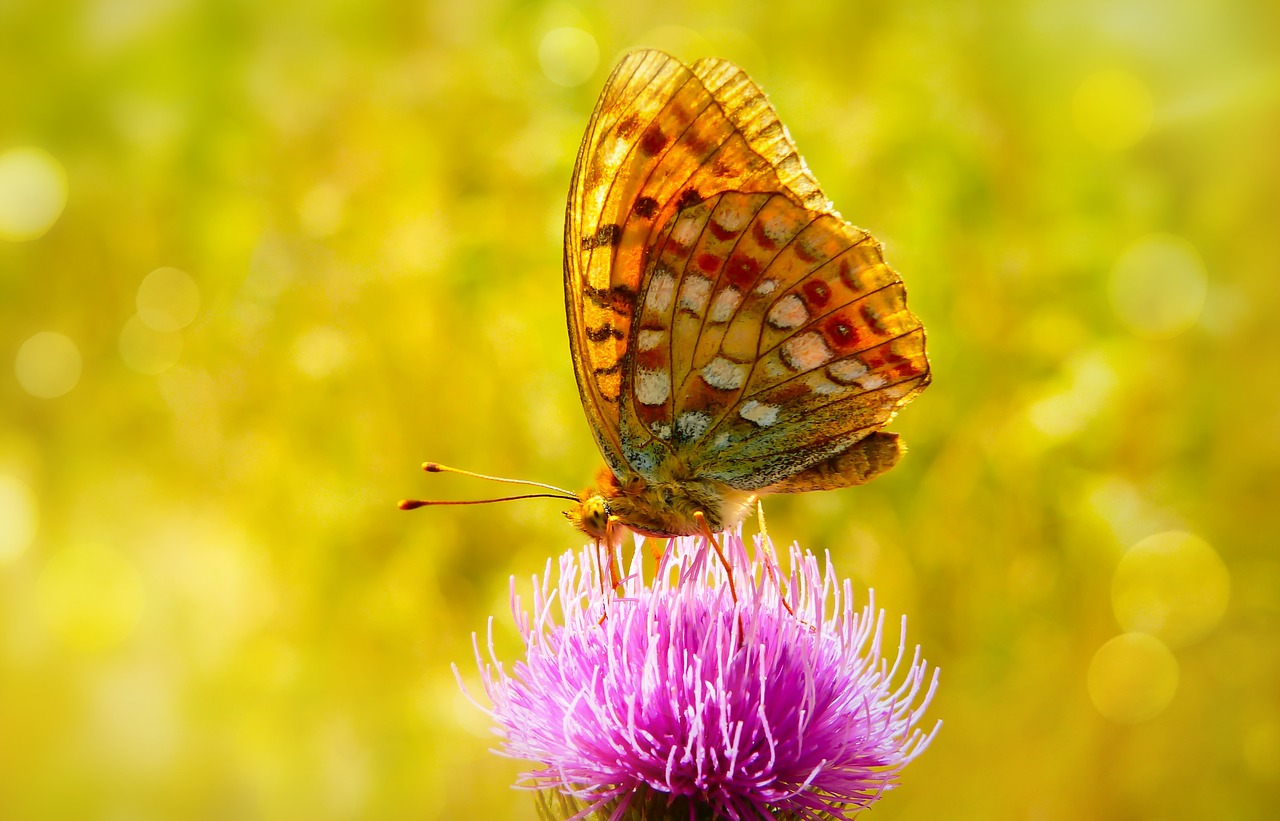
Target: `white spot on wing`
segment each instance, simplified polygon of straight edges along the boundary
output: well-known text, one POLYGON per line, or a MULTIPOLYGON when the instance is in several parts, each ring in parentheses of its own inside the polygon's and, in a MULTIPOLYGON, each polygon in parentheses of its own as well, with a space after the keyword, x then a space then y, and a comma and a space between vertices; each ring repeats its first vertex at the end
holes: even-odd
POLYGON ((892 385, 884 389, 884 394, 889 397, 895 399, 900 398, 905 395, 910 389, 910 385, 904 382, 892 385))
POLYGON ((665 370, 641 370, 637 372, 635 382, 635 397, 641 404, 653 406, 664 404, 670 394, 670 377, 669 372, 665 370))
POLYGON ((866 374, 868 370, 864 363, 855 358, 846 358, 833 363, 828 366, 827 373, 838 382, 845 384, 850 384, 866 374))
POLYGON ((721 323, 729 320, 740 303, 742 298, 741 292, 734 288, 728 287, 718 293, 712 303, 708 318, 713 322, 721 323))
POLYGON ((780 212, 772 213, 761 223, 765 234, 775 245, 782 245, 788 242, 795 234, 796 222, 780 212))
POLYGON ((680 290, 679 307, 693 312, 700 315, 705 311, 713 284, 709 279, 699 276, 689 276, 684 281, 680 290))
POLYGON ((626 461, 639 473, 643 475, 650 475, 656 468, 656 460, 651 452, 623 443, 623 454, 626 461))
POLYGON ((636 342, 638 350, 643 351, 647 351, 657 349, 663 342, 666 335, 665 330, 643 329, 638 332, 636 342))
POLYGON ((754 212, 751 207, 751 200, 742 196, 725 197, 716 209, 713 219, 724 231, 735 233, 742 231, 749 223, 754 216, 754 212))
POLYGON ((887 381, 884 377, 877 374, 872 374, 860 379, 858 382, 859 387, 869 391, 877 389, 885 385, 887 381))
POLYGON ((747 365, 732 362, 724 357, 718 356, 701 369, 701 375, 705 382, 712 387, 721 390, 736 390, 744 384, 748 369, 747 365))
POLYGON ((650 281, 646 295, 646 307, 657 313, 666 313, 671 306, 676 284, 674 277, 669 273, 663 273, 655 274, 650 281))
POLYGON ((784 362, 794 369, 801 371, 807 371, 825 364, 831 359, 832 353, 821 336, 816 332, 810 331, 788 339, 781 347, 781 354, 784 362))
POLYGON ((802 326, 808 321, 809 315, 801 299, 796 294, 789 294, 773 305, 767 316, 767 320, 771 326, 781 330, 791 330, 802 326))
POLYGON ((669 424, 656 424, 653 429, 654 434, 659 438, 665 440, 669 440, 671 432, 671 428, 669 424))
POLYGON ((694 411, 688 411, 681 414, 676 421, 676 429, 682 438, 689 440, 697 439, 704 433, 710 424, 711 420, 707 414, 694 411))
POLYGON ((671 238, 682 246, 689 247, 696 240, 702 229, 703 223, 697 217, 696 211, 683 214, 672 231, 671 238))
POLYGON ((776 290, 778 286, 778 281, 771 279, 764 279, 754 288, 754 293, 761 295, 767 295, 776 290))
POLYGON ((820 264, 828 255, 825 248, 816 246, 810 236, 796 239, 797 253, 814 259, 820 264))
POLYGON ((617 139, 616 134, 607 147, 602 145, 601 149, 597 151, 598 162, 604 167, 610 167, 621 164, 629 151, 631 144, 627 140, 617 139))
POLYGON ((769 427, 777 421, 779 409, 777 405, 761 403, 755 400, 750 400, 742 405, 739 414, 742 418, 755 424, 760 427, 769 427))

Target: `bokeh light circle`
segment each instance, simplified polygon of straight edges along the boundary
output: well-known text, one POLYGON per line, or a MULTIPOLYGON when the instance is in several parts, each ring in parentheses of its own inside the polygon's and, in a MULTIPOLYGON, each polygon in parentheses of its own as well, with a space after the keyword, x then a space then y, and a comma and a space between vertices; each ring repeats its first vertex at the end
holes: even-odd
POLYGON ((82 359, 78 347, 68 336, 54 332, 40 332, 28 338, 18 350, 14 366, 15 374, 20 385, 30 395, 42 398, 56 398, 72 390, 79 381, 82 370, 82 359))
POLYGON ((1122 556, 1113 576, 1112 601, 1117 620, 1125 630, 1145 632, 1158 637, 1171 647, 1182 647, 1199 640, 1217 625, 1225 611, 1230 594, 1230 574, 1216 551, 1204 540, 1183 531, 1170 531, 1151 536, 1137 543, 1122 556))
POLYGON ((1116 723, 1135 724, 1155 718, 1167 708, 1177 691, 1179 672, 1177 660, 1166 646, 1156 638, 1145 633, 1133 632, 1115 637, 1098 649, 1091 660, 1087 676, 1087 686, 1092 703, 1103 716, 1116 723))
POLYGON ((0 472, 0 564, 9 563, 23 554, 34 540, 38 518, 38 504, 35 496, 26 483, 14 476, 0 472))
POLYGON ((101 544, 87 543, 61 549, 49 558, 38 579, 37 599, 41 616, 53 635, 68 648, 88 652, 106 650, 117 646, 131 635, 141 616, 144 600, 144 589, 141 577, 131 561, 118 550, 101 544))
POLYGON ((0 239, 12 241, 32 240, 44 235, 60 216, 66 204, 68 191, 66 174, 61 164, 46 151, 33 147, 19 147, 0 153, 0 239))
POLYGON ((538 48, 538 59, 543 72, 553 82, 566 88, 580 85, 592 77, 599 63, 599 50, 595 37, 581 28, 564 27, 551 30, 542 38, 538 48))
POLYGON ((1140 239, 1128 247, 1117 260, 1113 270, 1110 285, 1111 302, 1117 315, 1132 332, 1144 338, 1159 339, 1171 337, 1192 327, 1199 319, 1208 293, 1208 279, 1204 264, 1194 246, 1181 237, 1165 234, 1153 234, 1140 239))
POLYGON ((295 342, 293 348, 293 360, 296 368, 311 379, 319 380, 344 370, 352 359, 350 339, 341 331, 328 325, 314 328, 300 336, 295 342))
POLYGON ((179 361, 183 346, 181 334, 174 332, 157 331, 143 323, 138 316, 134 315, 127 320, 119 338, 119 352, 126 365, 134 371, 148 375, 156 375, 167 371, 179 361))
POLYGON ((297 209, 300 225, 311 237, 322 238, 332 236, 342 225, 345 218, 347 194, 338 186, 332 183, 320 183, 310 189, 298 202, 297 209))
POLYGON ((1106 69, 1094 73, 1085 78, 1077 89, 1073 101, 1073 114, 1077 130, 1085 140, 1105 151, 1120 151, 1135 144, 1144 137, 1151 127, 1154 107, 1150 93, 1144 83, 1131 72, 1117 69, 1106 69))
POLYGON ((194 279, 184 271, 171 267, 163 267, 150 272, 139 286, 136 297, 137 315, 146 326, 157 331, 168 332, 177 331, 191 323, 198 314, 200 306, 200 291, 194 279))

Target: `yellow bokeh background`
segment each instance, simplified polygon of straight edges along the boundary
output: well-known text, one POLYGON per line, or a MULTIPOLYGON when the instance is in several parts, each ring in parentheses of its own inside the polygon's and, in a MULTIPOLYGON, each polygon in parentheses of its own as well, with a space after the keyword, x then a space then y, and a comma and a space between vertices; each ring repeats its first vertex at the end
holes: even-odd
POLYGON ((765 88, 837 209, 881 238, 927 328, 935 383, 893 423, 911 449, 901 466, 867 487, 770 501, 770 532, 832 555, 840 570, 908 627, 943 678, 929 715, 945 722, 934 744, 872 812, 875 819, 1249 819, 1280 815, 1280 322, 1280 6, 1258 0, 1014 0, 1008 3, 369 2, 233 3, 201 0, 0 3, 0 609, 0 817, 20 819, 532 818, 531 797, 509 788, 521 764, 494 756, 486 717, 461 694, 451 663, 476 692, 472 637, 494 615, 497 652, 515 658, 507 592, 579 541, 551 503, 398 512, 401 497, 474 498, 494 488, 416 470, 423 459, 581 488, 600 464, 572 382, 559 271, 562 209, 578 143, 603 80, 623 49, 645 45, 736 60, 765 88))

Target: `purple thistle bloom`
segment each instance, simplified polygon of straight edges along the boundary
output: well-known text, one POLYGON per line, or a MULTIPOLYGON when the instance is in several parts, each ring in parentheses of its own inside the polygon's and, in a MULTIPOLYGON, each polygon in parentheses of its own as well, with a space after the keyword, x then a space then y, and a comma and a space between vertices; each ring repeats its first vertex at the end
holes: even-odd
POLYGON ((637 540, 630 573, 615 593, 603 579, 589 547, 561 556, 558 588, 552 589, 550 560, 540 583, 535 575, 532 618, 512 591, 512 608, 528 654, 508 673, 494 655, 490 620, 489 665, 477 656, 504 755, 539 762, 523 786, 543 790, 542 812, 611 818, 846 819, 893 786, 902 768, 923 751, 934 735, 916 727, 937 686, 917 648, 904 670, 905 617, 896 657, 891 664, 880 655, 884 614, 869 603, 855 611, 850 581, 837 579, 828 556, 823 570, 813 554, 790 548, 791 574, 783 600, 771 548, 757 537, 753 560, 739 533, 725 533, 724 550, 733 569, 738 601, 731 599, 726 571, 700 537, 672 539, 652 581, 643 579, 643 549, 637 540))

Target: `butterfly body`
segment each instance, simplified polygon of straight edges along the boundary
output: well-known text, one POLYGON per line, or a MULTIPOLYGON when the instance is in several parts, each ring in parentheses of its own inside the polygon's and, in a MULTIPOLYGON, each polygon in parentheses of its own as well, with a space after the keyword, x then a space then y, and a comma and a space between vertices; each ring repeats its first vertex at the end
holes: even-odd
POLYGON ((901 277, 885 263, 879 242, 835 212, 761 91, 741 70, 724 60, 704 59, 689 67, 659 51, 626 54, 607 82, 582 143, 569 196, 565 236, 565 292, 573 363, 584 408, 607 467, 568 515, 579 528, 600 539, 614 522, 650 535, 684 535, 735 526, 760 494, 830 489, 859 484, 892 467, 903 451, 896 435, 879 430, 930 381, 923 326, 908 309, 901 277))
POLYGON ((607 539, 612 521, 620 522, 637 533, 657 537, 687 536, 703 532, 704 528, 696 516, 701 512, 706 526, 716 533, 735 526, 745 518, 756 495, 713 480, 695 476, 675 460, 662 463, 662 477, 652 481, 635 474, 620 478, 607 467, 600 471, 596 486, 581 495, 579 504, 566 513, 573 524, 592 538, 607 539))

